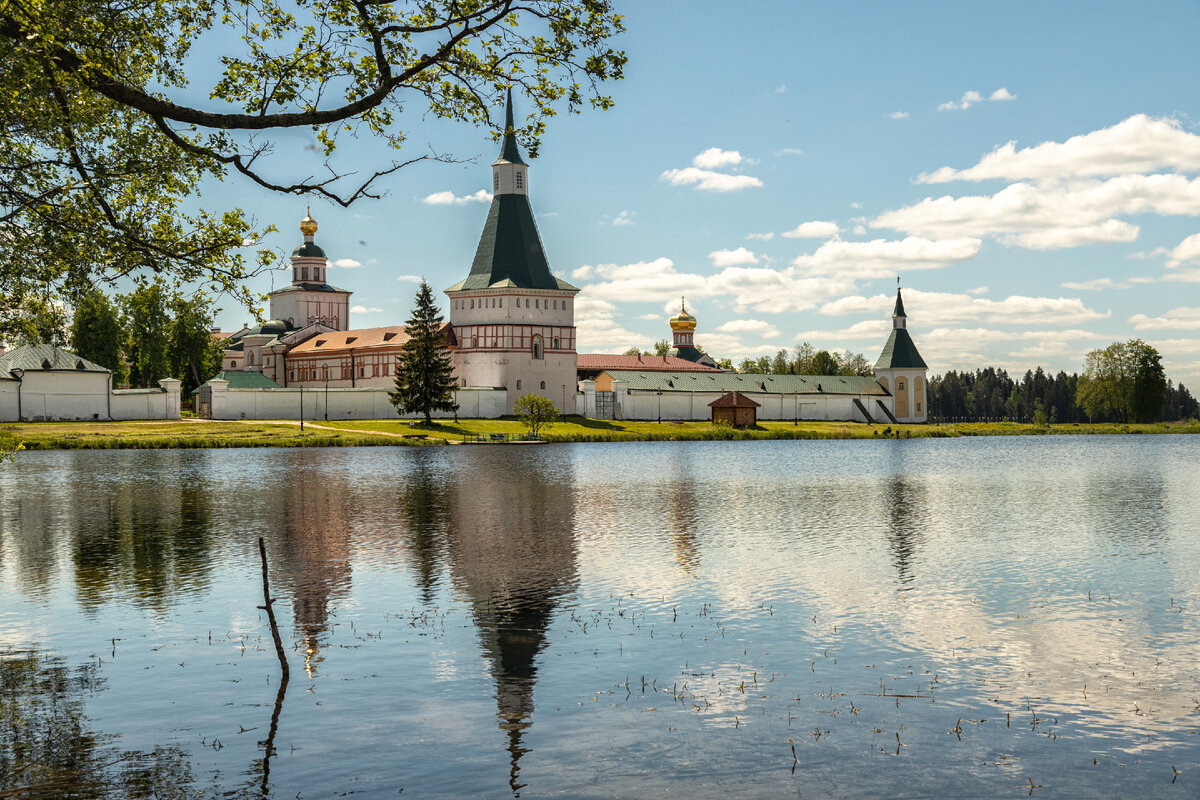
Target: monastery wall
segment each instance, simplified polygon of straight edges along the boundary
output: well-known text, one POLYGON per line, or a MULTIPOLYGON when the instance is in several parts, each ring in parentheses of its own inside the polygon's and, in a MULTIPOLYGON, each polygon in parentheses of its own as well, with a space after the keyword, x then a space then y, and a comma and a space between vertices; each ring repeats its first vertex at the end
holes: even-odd
POLYGON ((180 381, 173 379, 160 380, 160 389, 110 390, 108 373, 84 372, 26 371, 22 382, 10 381, 0 382, 0 421, 14 422, 20 419, 27 421, 149 420, 180 419, 180 381))
MULTIPOLYGON (((227 419, 269 420, 276 419, 299 420, 303 402, 303 418, 310 421, 337 420, 397 419, 396 409, 390 401, 388 388, 328 388, 244 389, 229 389, 225 381, 210 381, 212 388, 212 419, 227 419)), ((503 390, 463 388, 453 394, 459 406, 458 416, 466 418, 496 418, 505 413, 506 394, 503 390)), ((435 412, 433 416, 439 418, 452 418, 454 414, 435 412)), ((401 418, 414 419, 424 415, 406 412, 401 418)))
MULTIPOLYGON (((701 421, 711 419, 711 410, 707 405, 723 396, 724 392, 664 392, 661 396, 653 391, 628 390, 618 382, 614 382, 617 406, 616 415, 617 419, 701 421)), ((831 395, 806 396, 802 395, 753 393, 744 392, 741 394, 760 404, 757 413, 758 420, 840 420, 864 422, 863 415, 853 403, 855 396, 831 395)), ((891 398, 864 395, 857 397, 868 410, 876 422, 886 421, 886 416, 877 408, 876 399, 882 400, 891 411, 891 398)), ((595 392, 585 392, 580 411, 585 417, 596 418, 595 392)))

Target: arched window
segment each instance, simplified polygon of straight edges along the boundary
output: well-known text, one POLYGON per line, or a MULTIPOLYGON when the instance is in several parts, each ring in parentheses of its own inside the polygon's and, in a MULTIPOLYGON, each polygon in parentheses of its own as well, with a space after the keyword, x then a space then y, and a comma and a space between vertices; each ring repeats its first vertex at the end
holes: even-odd
POLYGON ((543 358, 543 349, 542 338, 539 336, 534 336, 532 342, 532 357, 535 359, 539 359, 543 358))
POLYGON ((474 309, 475 306, 475 302, 473 298, 470 302, 471 303, 470 306, 471 309, 474 309))
POLYGON ((535 299, 535 309, 540 308, 540 301, 539 299, 535 299))
POLYGON ((552 341, 552 347, 556 350, 560 348, 560 339, 556 337, 552 341))
POLYGON ((462 378, 461 381, 461 386, 464 387, 466 386, 466 382, 465 378, 462 378))
POLYGON ((478 338, 475 336, 473 336, 471 342, 471 347, 473 348, 477 348, 478 346, 478 338))
POLYGON ((905 391, 906 387, 905 383, 902 377, 897 380, 897 391, 905 391))
POLYGON ((516 382, 516 388, 517 390, 521 390, 522 386, 522 382, 519 378, 516 382))
POLYGON ((540 383, 540 387, 541 391, 546 389, 546 385, 545 381, 541 381, 540 383))
POLYGON ((503 306, 503 299, 501 296, 498 301, 498 305, 501 309, 503 306))
POLYGON ((248 352, 246 356, 248 366, 254 366, 254 357, 253 352, 248 352))

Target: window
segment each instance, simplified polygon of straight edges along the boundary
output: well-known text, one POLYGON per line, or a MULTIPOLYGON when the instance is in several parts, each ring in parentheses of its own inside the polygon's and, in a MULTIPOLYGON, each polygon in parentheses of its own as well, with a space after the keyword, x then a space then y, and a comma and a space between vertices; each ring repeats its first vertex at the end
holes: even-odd
POLYGON ((475 302, 473 298, 471 301, 470 309, 474 309, 475 305, 475 302))
POLYGON ((499 185, 500 181, 499 170, 494 171, 494 192, 499 192, 499 185))
POLYGON ((466 382, 465 378, 462 378, 461 381, 461 386, 464 387, 466 386, 466 382))
POLYGON ((554 337, 552 343, 553 349, 560 349, 560 338, 554 337))
POLYGON ((922 405, 921 401, 918 400, 916 403, 916 409, 919 414, 922 410, 922 405))
POLYGON ((536 299, 535 300, 535 309, 540 308, 540 300, 536 299))
POLYGON ((233 361, 231 361, 229 365, 231 369, 235 367, 235 362, 233 361))
POLYGON ((501 309, 503 306, 503 298, 499 298, 498 300, 498 304, 501 309))
POLYGON ((477 348, 478 346, 478 340, 477 336, 473 336, 471 342, 471 347, 473 348, 477 348))
POLYGON ((302 271, 302 280, 307 280, 308 278, 308 268, 303 266, 302 271))
POLYGON ((541 359, 543 356, 543 348, 541 336, 534 336, 532 342, 532 357, 535 359, 541 359))
POLYGON ((523 175, 521 171, 517 170, 515 173, 515 183, 517 189, 523 189, 523 175))
POLYGON ((905 383, 903 379, 898 379, 896 384, 897 388, 897 391, 905 391, 905 383))
POLYGON ((540 387, 541 391, 546 389, 546 385, 545 381, 541 381, 540 383, 540 387))
POLYGON ((360 364, 358 371, 358 377, 364 377, 365 375, 365 367, 361 365, 360 364))

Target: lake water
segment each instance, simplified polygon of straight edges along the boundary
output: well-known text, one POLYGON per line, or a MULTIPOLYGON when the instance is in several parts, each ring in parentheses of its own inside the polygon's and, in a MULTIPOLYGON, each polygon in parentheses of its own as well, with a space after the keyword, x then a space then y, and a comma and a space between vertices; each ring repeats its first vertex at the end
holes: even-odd
POLYGON ((1197 797, 1200 779, 1200 439, 1165 435, 886 441, 721 442, 311 450, 34 452, 0 466, 0 789, 43 784, 40 796, 495 797, 1197 797), (264 537, 291 679, 281 697, 279 667, 265 615, 257 541, 264 537))

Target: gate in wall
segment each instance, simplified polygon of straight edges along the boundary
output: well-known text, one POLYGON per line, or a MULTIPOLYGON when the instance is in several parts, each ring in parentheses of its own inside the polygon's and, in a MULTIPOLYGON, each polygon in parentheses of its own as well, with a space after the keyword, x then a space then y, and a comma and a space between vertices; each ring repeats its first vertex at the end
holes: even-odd
POLYGON ((196 409, 196 413, 199 418, 208 419, 212 418, 211 398, 212 394, 211 386, 205 384, 200 387, 197 394, 196 409))
POLYGON ((615 393, 610 391, 608 392, 595 392, 596 418, 602 420, 615 420, 615 393))

